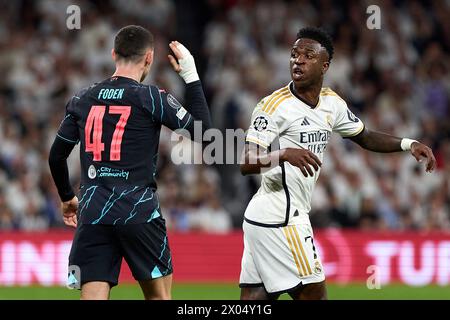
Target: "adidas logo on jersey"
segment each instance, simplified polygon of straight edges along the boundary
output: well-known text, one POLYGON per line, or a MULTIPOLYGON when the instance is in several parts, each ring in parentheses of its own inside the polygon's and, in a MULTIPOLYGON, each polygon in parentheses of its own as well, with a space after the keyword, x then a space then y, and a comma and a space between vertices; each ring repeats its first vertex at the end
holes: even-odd
POLYGON ((305 126, 310 125, 309 121, 308 121, 307 117, 305 117, 302 122, 301 125, 301 126, 305 126))

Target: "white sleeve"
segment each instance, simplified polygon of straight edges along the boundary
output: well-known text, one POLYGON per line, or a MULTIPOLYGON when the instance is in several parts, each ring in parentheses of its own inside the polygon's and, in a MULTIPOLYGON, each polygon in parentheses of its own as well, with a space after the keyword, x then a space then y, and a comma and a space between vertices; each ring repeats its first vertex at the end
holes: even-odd
POLYGON ((338 132, 342 137, 350 137, 355 136, 362 132, 364 128, 363 122, 351 112, 347 105, 343 100, 339 100, 336 104, 336 119, 334 123, 333 130, 334 132, 338 132))
POLYGON ((250 142, 258 145, 264 147, 266 150, 279 134, 279 130, 277 125, 274 119, 274 114, 270 115, 267 113, 261 110, 264 100, 258 103, 253 113, 251 119, 251 123, 246 136, 246 142, 250 142))

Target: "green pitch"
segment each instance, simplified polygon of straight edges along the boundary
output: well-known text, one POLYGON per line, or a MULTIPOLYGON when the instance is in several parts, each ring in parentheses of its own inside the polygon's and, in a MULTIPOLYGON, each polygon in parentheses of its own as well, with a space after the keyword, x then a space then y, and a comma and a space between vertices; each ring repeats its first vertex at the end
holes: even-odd
MULTIPOLYGON (((409 287, 402 285, 391 285, 383 287, 378 290, 370 290, 363 284, 354 284, 343 286, 331 284, 328 287, 329 299, 371 299, 450 299, 450 286, 443 287, 437 286, 415 287, 409 287)), ((207 299, 214 300, 234 300, 239 298, 239 289, 236 284, 179 284, 174 284, 172 292, 174 299, 199 300, 207 299)), ((49 299, 54 300, 79 299, 79 291, 67 289, 63 287, 35 287, 0 287, 0 300, 11 299, 49 299)), ((111 295, 111 299, 142 299, 142 295, 137 285, 130 285, 126 284, 113 288, 111 295)), ((290 299, 287 295, 283 295, 280 299, 290 299)))

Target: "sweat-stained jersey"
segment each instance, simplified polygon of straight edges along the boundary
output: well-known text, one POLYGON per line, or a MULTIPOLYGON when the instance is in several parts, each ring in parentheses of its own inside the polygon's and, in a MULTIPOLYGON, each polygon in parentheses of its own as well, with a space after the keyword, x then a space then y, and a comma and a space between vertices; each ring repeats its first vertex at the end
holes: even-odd
MULTIPOLYGON (((364 124, 347 107, 345 101, 329 88, 322 88, 317 106, 313 108, 295 96, 292 92, 292 82, 261 100, 257 105, 252 115, 251 124, 246 137, 246 142, 253 143, 268 149, 277 137, 280 149, 289 148, 304 148, 310 150, 322 161, 324 153, 332 132, 337 132, 343 137, 350 137, 359 134, 364 128, 364 124)), ((278 166, 262 174, 261 186, 250 202, 245 213, 245 220, 253 224, 270 227, 280 227, 300 222, 310 223, 308 214, 311 209, 311 199, 313 190, 321 170, 314 171, 314 177, 304 177, 300 169, 285 161, 278 166)))
POLYGON ((159 203, 156 193, 155 175, 161 124, 173 130, 184 128, 193 134, 194 122, 192 117, 173 96, 155 86, 144 85, 132 79, 124 77, 112 77, 83 90, 71 98, 66 107, 66 115, 56 136, 67 142, 75 144, 80 142, 81 180, 79 194, 78 221, 84 224, 131 224, 146 223, 160 216, 159 203))

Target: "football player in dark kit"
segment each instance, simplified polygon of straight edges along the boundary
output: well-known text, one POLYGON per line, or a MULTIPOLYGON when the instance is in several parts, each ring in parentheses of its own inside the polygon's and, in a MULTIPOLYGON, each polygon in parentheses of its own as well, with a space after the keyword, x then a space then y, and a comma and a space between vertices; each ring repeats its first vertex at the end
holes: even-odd
POLYGON ((77 228, 70 253, 69 265, 78 267, 79 275, 70 274, 69 282, 81 284, 81 299, 108 299, 111 287, 117 285, 122 258, 126 260, 134 277, 141 286, 145 299, 170 299, 172 276, 171 254, 166 233, 165 221, 162 217, 156 190, 155 175, 161 124, 173 130, 185 129, 194 137, 194 120, 202 121, 202 132, 211 127, 209 110, 196 69, 194 59, 188 50, 180 43, 173 41, 168 45, 175 55, 168 56, 171 65, 186 83, 186 109, 172 96, 155 86, 141 84, 149 72, 154 58, 153 35, 143 27, 131 25, 123 28, 116 34, 112 56, 116 64, 116 70, 112 77, 84 89, 72 97, 66 107, 66 113, 50 151, 49 161, 51 172, 61 198, 64 223, 77 228), (81 181, 78 200, 70 185, 66 159, 78 142, 80 143, 81 181))

